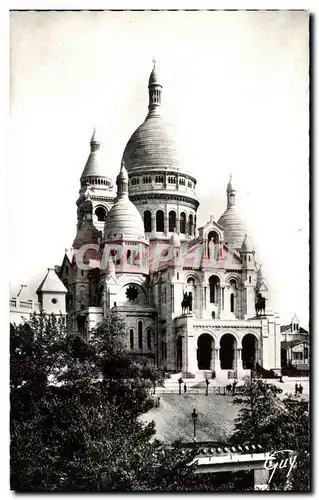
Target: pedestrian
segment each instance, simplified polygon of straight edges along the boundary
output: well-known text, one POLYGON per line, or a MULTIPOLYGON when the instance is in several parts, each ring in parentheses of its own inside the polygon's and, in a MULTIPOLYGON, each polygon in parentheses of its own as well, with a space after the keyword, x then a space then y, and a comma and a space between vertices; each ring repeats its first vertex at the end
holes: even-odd
POLYGON ((234 397, 235 393, 236 386, 238 382, 235 380, 234 382, 233 380, 232 389, 232 394, 234 397))
POLYGON ((303 387, 300 383, 299 385, 299 392, 302 396, 303 391, 303 387))
POLYGON ((296 396, 299 391, 298 385, 296 382, 295 387, 295 394, 296 396))
POLYGON ((185 382, 184 384, 184 393, 188 392, 187 391, 187 386, 185 382))
POLYGON ((207 377, 206 377, 205 381, 206 385, 206 396, 208 396, 208 387, 210 383, 207 377))
POLYGON ((212 371, 212 379, 215 379, 216 375, 215 371, 213 369, 212 371))

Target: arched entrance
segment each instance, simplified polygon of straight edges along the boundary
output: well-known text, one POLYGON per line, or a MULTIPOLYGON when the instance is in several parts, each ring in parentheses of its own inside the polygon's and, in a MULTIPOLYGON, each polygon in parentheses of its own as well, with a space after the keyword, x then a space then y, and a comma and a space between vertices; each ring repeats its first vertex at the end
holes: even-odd
POLYGON ((201 370, 211 370, 212 353, 214 345, 214 340, 211 335, 207 334, 201 334, 198 339, 198 346, 197 353, 198 369, 201 370))
POLYGON ((226 369, 230 370, 235 369, 235 351, 237 344, 236 340, 234 336, 230 334, 226 334, 222 336, 220 343, 220 363, 221 369, 226 369))
POLYGON ((247 334, 243 337, 242 342, 242 357, 243 369, 255 369, 256 367, 257 355, 257 340, 254 335, 250 334, 247 334))

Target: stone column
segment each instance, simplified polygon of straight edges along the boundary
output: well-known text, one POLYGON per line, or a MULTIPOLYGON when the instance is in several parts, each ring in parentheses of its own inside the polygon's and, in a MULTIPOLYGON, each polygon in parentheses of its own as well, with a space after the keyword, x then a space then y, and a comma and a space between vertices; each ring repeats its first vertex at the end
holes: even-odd
POLYGON ((190 334, 187 338, 187 345, 188 353, 187 351, 188 360, 188 364, 187 366, 188 372, 194 373, 198 371, 197 354, 197 338, 190 334))
POLYGON ((224 310, 226 314, 228 314, 230 310, 229 297, 229 289, 228 287, 224 287, 224 293, 223 310, 224 310))
POLYGON ((215 368, 216 376, 217 376, 219 371, 221 370, 220 361, 220 350, 219 348, 215 348, 214 351, 215 351, 214 362, 215 360, 215 365, 214 370, 215 368))
POLYGON ((217 350, 213 347, 211 351, 211 357, 210 370, 213 371, 215 370, 216 351, 217 350))
POLYGON ((182 339, 182 372, 184 373, 188 372, 188 358, 187 337, 187 333, 185 330, 182 339))
POLYGON ((224 298, 225 292, 224 294, 225 290, 225 288, 224 285, 221 289, 221 309, 224 310, 224 304, 225 296, 224 298))
POLYGON ((242 350, 241 348, 237 348, 237 368, 235 369, 240 370, 243 368, 242 363, 242 350))
POLYGON ((164 232, 166 236, 168 233, 168 216, 166 215, 164 215, 164 232))
POLYGON ((152 215, 151 218, 151 231, 152 233, 155 232, 156 228, 156 216, 152 215))

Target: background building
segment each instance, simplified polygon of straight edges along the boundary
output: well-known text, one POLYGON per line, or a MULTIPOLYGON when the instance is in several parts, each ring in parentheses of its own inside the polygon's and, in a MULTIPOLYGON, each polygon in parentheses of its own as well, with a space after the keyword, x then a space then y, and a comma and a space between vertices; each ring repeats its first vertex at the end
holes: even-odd
POLYGON ((309 332, 300 326, 299 321, 295 313, 290 324, 281 326, 281 347, 282 367, 285 373, 292 375, 309 375, 310 365, 310 343, 309 332))

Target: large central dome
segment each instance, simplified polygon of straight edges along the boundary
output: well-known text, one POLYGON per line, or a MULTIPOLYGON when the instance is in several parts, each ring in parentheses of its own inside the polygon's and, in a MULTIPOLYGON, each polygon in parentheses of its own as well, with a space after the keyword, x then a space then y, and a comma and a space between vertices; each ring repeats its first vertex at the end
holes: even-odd
POLYGON ((149 90, 149 112, 145 120, 136 130, 132 135, 127 144, 123 154, 123 158, 127 171, 130 173, 135 170, 142 169, 146 167, 156 170, 165 168, 175 170, 179 170, 180 164, 180 160, 176 145, 176 140, 172 128, 162 119, 161 112, 161 98, 162 86, 159 82, 158 72, 154 67, 150 75, 148 88, 149 90))
POLYGON ((150 168, 171 168, 178 171, 180 164, 175 141, 173 137, 173 131, 171 127, 162 120, 162 117, 156 116, 148 116, 142 125, 138 127, 129 140, 124 151, 123 159, 128 172, 145 167, 150 168))

